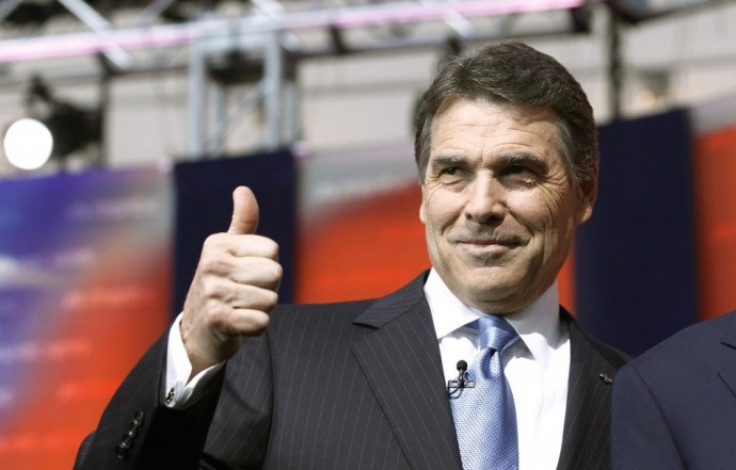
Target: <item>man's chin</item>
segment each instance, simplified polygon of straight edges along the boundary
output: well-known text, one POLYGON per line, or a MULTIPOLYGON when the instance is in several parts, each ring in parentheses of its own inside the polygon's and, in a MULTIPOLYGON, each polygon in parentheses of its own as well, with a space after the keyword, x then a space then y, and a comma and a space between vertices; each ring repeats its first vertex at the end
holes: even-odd
POLYGON ((513 288, 511 284, 500 282, 479 282, 471 285, 467 285, 464 294, 465 298, 462 300, 472 307, 476 308, 486 313, 499 314, 511 313, 519 310, 524 307, 523 296, 517 286, 513 288))

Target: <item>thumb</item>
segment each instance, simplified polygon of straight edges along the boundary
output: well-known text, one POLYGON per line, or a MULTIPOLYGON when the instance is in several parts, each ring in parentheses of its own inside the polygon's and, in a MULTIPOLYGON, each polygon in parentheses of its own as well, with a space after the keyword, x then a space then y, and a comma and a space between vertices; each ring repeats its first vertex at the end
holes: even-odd
POLYGON ((233 211, 231 223, 228 229, 228 233, 237 235, 248 234, 254 234, 257 228, 259 219, 259 210, 257 201, 252 191, 248 187, 242 186, 238 186, 233 192, 233 211))

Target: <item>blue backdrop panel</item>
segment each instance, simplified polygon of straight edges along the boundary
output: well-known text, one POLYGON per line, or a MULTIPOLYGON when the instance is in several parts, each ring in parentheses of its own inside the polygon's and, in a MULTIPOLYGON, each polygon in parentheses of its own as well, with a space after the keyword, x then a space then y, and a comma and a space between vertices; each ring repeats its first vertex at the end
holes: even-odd
POLYGON ((0 181, 0 469, 71 469, 80 442, 93 429, 111 395, 139 357, 170 323, 171 225, 171 190, 169 173, 147 168, 132 170, 97 170, 71 174, 0 181))
POLYGON ((199 259, 203 243, 207 236, 213 233, 227 231, 232 215, 232 190, 239 185, 246 185, 253 190, 259 203, 260 213, 259 234, 273 238, 279 245, 280 262, 284 268, 284 276, 280 290, 280 303, 292 302, 294 290, 294 271, 296 227, 296 181, 294 157, 289 150, 275 152, 252 155, 244 157, 182 163, 175 166, 176 209, 175 231, 174 315, 181 309, 199 259))
POLYGON ((595 336, 633 355, 637 354, 697 320, 697 301, 694 226, 691 134, 687 111, 677 110, 665 114, 631 121, 613 123, 600 128, 600 144, 602 159, 598 199, 592 220, 579 230, 576 240, 575 272, 577 316, 595 336))

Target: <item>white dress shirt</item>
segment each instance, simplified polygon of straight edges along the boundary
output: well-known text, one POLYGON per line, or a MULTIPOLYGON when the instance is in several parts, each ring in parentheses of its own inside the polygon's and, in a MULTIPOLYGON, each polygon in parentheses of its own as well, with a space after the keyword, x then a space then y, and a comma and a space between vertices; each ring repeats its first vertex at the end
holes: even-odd
POLYGON ((164 395, 164 402, 166 406, 179 409, 184 408, 196 401, 206 389, 206 385, 219 369, 224 366, 224 361, 202 371, 189 381, 192 370, 192 365, 189 359, 181 336, 180 325, 182 314, 180 313, 170 329, 168 339, 166 377, 164 395))
MULTIPOLYGON (((564 422, 570 361, 569 337, 559 318, 559 308, 556 282, 543 295, 527 308, 505 317, 521 338, 503 357, 504 371, 514 397, 519 441, 519 470, 552 470, 556 468, 560 453, 564 422)), ((436 272, 432 269, 423 288, 428 300, 439 345, 446 381, 458 378, 457 363, 461 358, 471 365, 479 350, 478 329, 465 326, 485 314, 461 303, 449 290, 436 272)), ((181 314, 170 328, 167 357, 166 386, 163 401, 170 407, 183 408, 196 401, 213 375, 222 367, 223 363, 210 367, 188 381, 192 368, 182 341, 179 326, 181 319, 181 314)))
MULTIPOLYGON (((564 426, 570 361, 569 335, 560 320, 557 287, 555 282, 542 296, 524 310, 505 316, 522 340, 506 351, 503 358, 504 372, 514 396, 519 444, 519 470, 555 470, 559 459, 564 426)), ((480 350, 478 329, 466 326, 485 314, 463 304, 449 290, 436 272, 432 269, 424 287, 429 304, 439 344, 446 381, 456 379, 458 375, 456 364, 461 359, 471 365, 480 350)))

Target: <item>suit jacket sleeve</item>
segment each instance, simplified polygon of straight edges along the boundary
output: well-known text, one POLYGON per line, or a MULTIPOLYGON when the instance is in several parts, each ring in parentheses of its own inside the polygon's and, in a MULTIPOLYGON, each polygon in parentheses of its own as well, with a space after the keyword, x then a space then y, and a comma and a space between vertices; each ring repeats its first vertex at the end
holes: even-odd
POLYGON ((167 335, 164 335, 152 346, 122 383, 103 413, 97 428, 82 444, 75 465, 77 470, 170 468, 185 469, 196 468, 206 440, 208 428, 217 403, 225 370, 220 371, 210 384, 211 386, 201 400, 184 410, 173 410, 161 404, 161 382, 164 376, 167 335))
POLYGON ((686 468, 682 460, 666 419, 656 399, 643 379, 633 366, 626 366, 616 376, 613 392, 612 439, 613 470, 677 470, 686 468))

